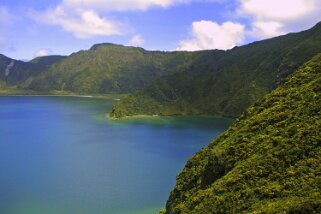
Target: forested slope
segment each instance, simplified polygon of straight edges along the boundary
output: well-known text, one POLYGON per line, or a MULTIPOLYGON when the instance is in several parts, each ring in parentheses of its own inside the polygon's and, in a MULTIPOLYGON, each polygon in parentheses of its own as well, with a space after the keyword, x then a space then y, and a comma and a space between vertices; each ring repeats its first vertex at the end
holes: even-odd
POLYGON ((142 88, 147 85, 153 80, 158 77, 179 72, 187 72, 195 61, 211 56, 214 59, 219 58, 223 51, 204 51, 189 53, 191 52, 171 52, 147 51, 141 48, 131 47, 106 43, 95 45, 90 49, 85 51, 80 51, 71 55, 57 63, 53 64, 50 69, 40 75, 32 81, 28 88, 37 91, 51 91, 55 90, 64 91, 69 91, 77 93, 89 93, 93 94, 114 93, 130 93, 142 88))
POLYGON ((311 29, 298 33, 294 33, 266 40, 235 48, 226 52, 218 58, 206 57, 192 64, 191 68, 192 72, 185 72, 177 73, 158 78, 146 87, 116 103, 110 116, 119 117, 138 115, 186 115, 193 114, 220 115, 232 117, 238 116, 249 106, 276 87, 280 81, 281 81, 305 62, 321 51, 321 22, 311 29))
POLYGON ((188 161, 183 171, 178 175, 176 185, 170 196, 166 206, 168 214, 181 213, 191 214, 210 213, 321 213, 321 207, 321 82, 321 55, 318 55, 302 67, 271 93, 265 96, 242 114, 231 127, 207 147, 201 150, 188 161))

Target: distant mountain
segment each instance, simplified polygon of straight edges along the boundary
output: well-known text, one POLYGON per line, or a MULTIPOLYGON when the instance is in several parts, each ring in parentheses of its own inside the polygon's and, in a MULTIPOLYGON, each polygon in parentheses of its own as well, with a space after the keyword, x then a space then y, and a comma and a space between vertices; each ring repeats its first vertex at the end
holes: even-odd
POLYGON ((142 88, 147 85, 156 78, 162 76, 186 71, 194 61, 205 57, 218 58, 224 51, 198 52, 191 53, 187 52, 171 52, 147 51, 141 48, 129 47, 106 43, 94 45, 91 49, 84 51, 80 51, 69 56, 54 64, 45 72, 40 75, 32 81, 28 88, 37 91, 51 91, 55 90, 64 91, 69 91, 82 94, 83 93, 99 94, 100 93, 127 93, 135 91, 142 88))
POLYGON ((37 76, 40 72, 44 71, 45 67, 41 65, 21 61, 12 59, 0 54, 0 88, 3 87, 18 86, 16 85, 24 84, 27 79, 33 76, 37 76))
POLYGON ((176 185, 167 202, 165 214, 235 213, 321 213, 321 107, 321 55, 317 55, 312 61, 308 62, 271 93, 265 96, 242 114, 231 127, 207 147, 203 149, 188 160, 184 169, 178 176, 176 185))
POLYGON ((28 62, 32 63, 45 66, 48 67, 50 67, 52 64, 57 63, 66 58, 66 56, 54 55, 50 55, 52 56, 47 56, 39 57, 35 58, 28 62))
POLYGON ((37 58, 27 62, 14 60, 1 55, 0 60, 0 86, 11 86, 18 87, 24 90, 42 94, 57 91, 64 93, 70 92, 80 94, 100 94, 111 93, 122 94, 133 93, 116 103, 110 116, 119 117, 142 114, 149 115, 187 115, 194 114, 219 115, 235 117, 239 115, 250 105, 277 86, 282 80, 310 58, 321 51, 321 23, 312 29, 302 32, 253 43, 242 47, 236 47, 228 51, 215 50, 192 52, 173 52, 147 51, 141 48, 130 47, 107 43, 94 45, 88 50, 78 52, 66 57, 62 56, 50 56, 37 58))
POLYGON ((219 56, 213 55, 211 51, 207 52, 199 60, 191 62, 184 72, 178 72, 158 78, 144 88, 128 96, 116 103, 110 115, 117 118, 120 117, 138 115, 187 115, 191 114, 218 115, 233 117, 240 115, 246 108, 273 89, 286 77, 294 71, 305 62, 315 55, 321 52, 321 22, 311 29, 298 33, 294 33, 283 36, 254 43, 240 47, 236 47, 225 52, 220 52, 219 56))

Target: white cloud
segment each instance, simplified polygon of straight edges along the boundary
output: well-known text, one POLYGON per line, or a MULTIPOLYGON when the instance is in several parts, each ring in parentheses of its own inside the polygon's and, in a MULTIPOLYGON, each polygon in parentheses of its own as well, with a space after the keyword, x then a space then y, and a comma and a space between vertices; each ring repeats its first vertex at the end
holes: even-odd
POLYGON ((36 57, 42 57, 47 56, 53 53, 52 52, 52 51, 48 49, 41 49, 37 51, 34 55, 36 57))
POLYGON ((64 0, 63 5, 74 8, 74 7, 79 8, 84 8, 88 9, 89 8, 95 10, 102 11, 100 10, 107 11, 120 11, 141 10, 146 10, 150 8, 157 7, 165 8, 178 4, 184 4, 192 2, 221 2, 225 0, 64 0))
POLYGON ((30 15, 35 21, 50 25, 55 25, 59 26, 64 30, 72 33, 78 38, 89 38, 99 36, 121 35, 127 33, 132 29, 123 23, 103 17, 101 14, 108 15, 112 15, 113 13, 129 11, 144 11, 153 8, 165 8, 179 4, 185 4, 193 2, 217 2, 221 3, 228 0, 63 0, 54 8, 50 8, 43 12, 31 12, 30 15))
POLYGON ((224 22, 221 26, 215 22, 209 21, 204 21, 193 22, 192 27, 192 32, 193 38, 188 40, 184 40, 180 42, 180 46, 176 50, 184 50, 191 51, 209 49, 221 49, 225 50, 230 49, 237 45, 242 43, 244 40, 245 28, 242 24, 231 22, 224 22))
POLYGON ((91 10, 77 11, 70 11, 65 8, 61 6, 58 6, 54 9, 50 9, 42 13, 32 12, 31 15, 36 21, 46 24, 51 25, 57 25, 62 27, 65 31, 73 33, 77 38, 88 38, 96 36, 103 36, 118 35, 122 34, 121 27, 120 29, 120 24, 99 16, 97 13, 91 10))
POLYGON ((300 17, 306 15, 306 13, 312 12, 314 9, 316 1, 314 0, 258 0, 241 0, 241 11, 245 12, 245 13, 254 15, 260 19, 264 19, 285 20, 300 17))
POLYGON ((63 4, 70 7, 87 8, 98 10, 122 11, 129 10, 145 10, 153 6, 158 7, 162 7, 164 8, 169 6, 175 2, 175 0, 63 0, 63 4))
POLYGON ((226 0, 64 0, 53 9, 49 9, 44 12, 31 12, 31 17, 35 20, 42 23, 50 25, 56 25, 62 27, 65 31, 73 33, 77 38, 90 38, 96 36, 122 35, 129 28, 122 23, 105 18, 98 14, 101 12, 106 13, 139 10, 146 10, 153 7, 158 7, 165 8, 177 4, 188 3, 194 1, 202 2, 207 1, 220 2, 226 0))
POLYGON ((128 43, 129 46, 139 46, 143 44, 144 42, 143 38, 139 35, 135 35, 128 43))
POLYGON ((252 23, 252 32, 249 34, 252 35, 255 37, 262 38, 268 38, 273 37, 287 33, 283 29, 282 30, 283 26, 280 22, 270 21, 256 21, 252 23))
POLYGON ((321 17, 321 0, 239 0, 240 5, 237 11, 239 15, 250 17, 252 20, 252 29, 250 35, 256 38, 268 38, 279 35, 287 33, 293 31, 300 30, 312 27, 316 22, 320 21, 321 17))

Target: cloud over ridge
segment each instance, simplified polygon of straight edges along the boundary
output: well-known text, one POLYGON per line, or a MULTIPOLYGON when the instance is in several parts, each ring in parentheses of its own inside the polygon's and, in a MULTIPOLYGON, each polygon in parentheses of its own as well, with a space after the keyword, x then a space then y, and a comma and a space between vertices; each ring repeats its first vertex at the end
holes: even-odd
POLYGON ((239 16, 243 16, 248 17, 252 20, 251 27, 251 31, 249 35, 255 38, 260 39, 268 38, 284 34, 293 31, 304 28, 308 28, 312 27, 315 23, 321 19, 321 0, 252 0, 239 0, 239 7, 236 12, 239 16))
POLYGON ((186 40, 181 41, 179 46, 176 50, 183 50, 192 51, 208 49, 221 49, 226 50, 232 48, 237 45, 240 44, 244 41, 245 31, 245 26, 239 23, 229 22, 225 22, 220 25, 215 22, 202 20, 203 21, 193 22, 192 25, 192 34, 193 38, 186 40))

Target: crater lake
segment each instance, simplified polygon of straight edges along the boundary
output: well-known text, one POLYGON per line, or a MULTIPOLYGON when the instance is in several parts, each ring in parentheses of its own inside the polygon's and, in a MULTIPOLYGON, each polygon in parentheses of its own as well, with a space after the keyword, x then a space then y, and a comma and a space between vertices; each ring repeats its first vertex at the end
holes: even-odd
POLYGON ((182 170, 187 159, 201 148, 205 146, 232 123, 231 119, 208 117, 178 117, 130 119, 116 121, 112 121, 106 118, 106 113, 111 110, 113 101, 104 99, 73 97, 47 97, 0 97, 0 213, 11 214, 68 214, 72 213, 83 214, 152 214, 164 207, 169 194, 175 183, 175 177, 182 170))

